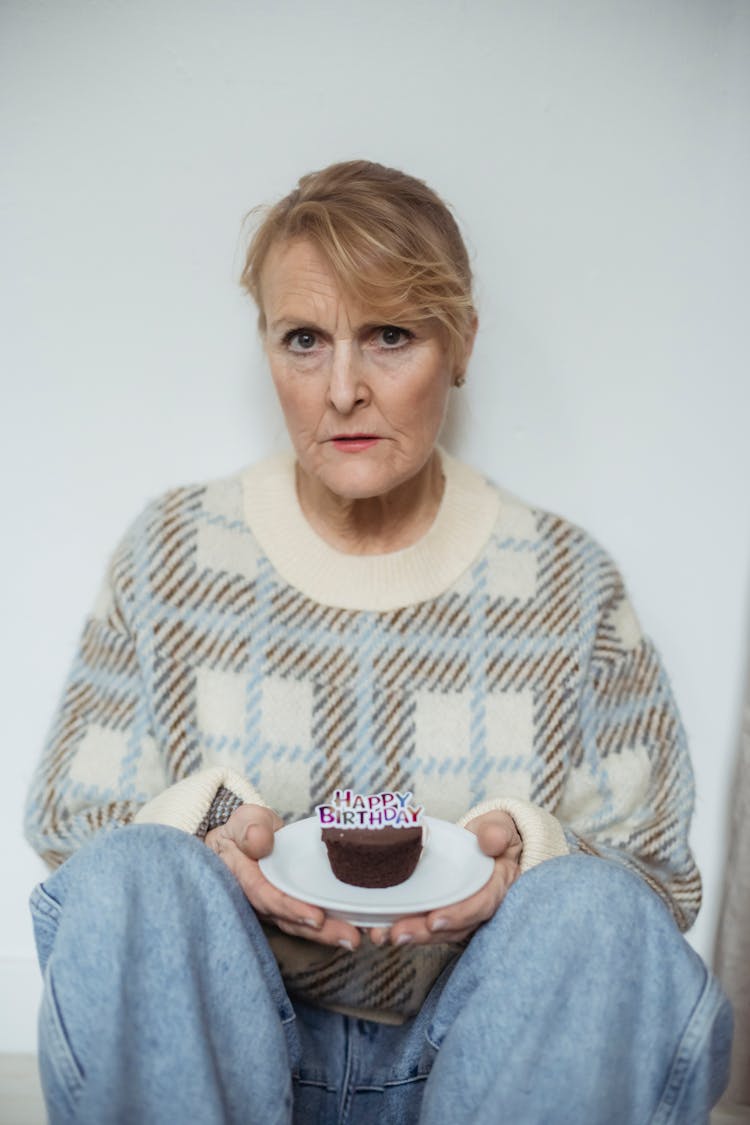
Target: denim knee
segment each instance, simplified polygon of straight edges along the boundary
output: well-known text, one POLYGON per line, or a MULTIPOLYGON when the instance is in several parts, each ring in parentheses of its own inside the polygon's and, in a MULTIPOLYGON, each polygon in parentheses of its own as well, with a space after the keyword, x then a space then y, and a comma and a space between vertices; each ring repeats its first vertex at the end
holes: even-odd
POLYGON ((705 1121, 725 1082, 731 1022, 725 998, 695 951, 684 940, 667 907, 639 876, 613 862, 581 854, 544 862, 516 880, 492 919, 479 928, 456 964, 434 1010, 427 1036, 438 1052, 426 1087, 422 1118, 425 1122, 497 1120, 498 1106, 509 1121, 612 1122, 622 1125, 705 1121))
POLYGON ((75 903, 88 898, 96 902, 99 915, 105 914, 115 895, 120 898, 126 886, 132 885, 131 870, 134 874, 154 871, 161 855, 166 859, 167 852, 178 847, 177 830, 151 825, 143 826, 105 830, 84 845, 32 891, 29 901, 40 967, 44 971, 53 947, 63 915, 63 906, 72 898, 75 911, 75 903))
POLYGON ((615 862, 583 854, 573 854, 546 861, 522 875, 511 888, 493 922, 507 921, 517 910, 529 923, 538 918, 538 925, 564 930, 568 933, 579 932, 583 940, 620 940, 627 935, 653 928, 664 929, 671 935, 678 933, 676 923, 667 905, 645 882, 637 873, 615 862))
POLYGON ((163 895, 162 906, 168 900, 188 893, 196 878, 217 878, 223 882, 227 890, 244 898, 235 879, 223 863, 201 840, 176 828, 154 824, 138 824, 104 831, 79 850, 48 878, 44 880, 43 887, 52 898, 81 890, 93 893, 98 886, 104 893, 103 908, 114 892, 133 893, 138 886, 163 895))
POLYGON ((113 868, 132 869, 134 876, 141 870, 152 876, 161 864, 171 872, 184 867, 190 856, 201 857, 210 851, 201 840, 179 829, 157 824, 135 824, 103 831, 71 857, 58 871, 74 871, 85 866, 100 871, 113 868))
POLYGON ((683 939, 666 905, 637 875, 613 862, 585 855, 571 855, 546 861, 523 875, 513 884, 494 916, 478 929, 452 971, 428 1035, 438 1047, 458 1010, 473 997, 489 1005, 494 995, 501 1012, 522 987, 529 993, 561 989, 571 978, 595 992, 593 1003, 606 1002, 602 987, 610 994, 614 985, 643 994, 665 986, 668 980, 696 1002, 705 985, 707 972, 700 958, 683 939))
POLYGON ((159 929, 173 927, 178 932, 228 924, 227 910, 237 919, 238 925, 257 948, 263 962, 273 961, 258 919, 233 873, 202 841, 180 830, 160 825, 145 824, 124 827, 104 832, 82 848, 33 891, 30 902, 40 964, 43 970, 62 925, 68 940, 75 944, 80 927, 94 927, 104 938, 115 935, 134 907, 144 925, 150 924, 159 929))

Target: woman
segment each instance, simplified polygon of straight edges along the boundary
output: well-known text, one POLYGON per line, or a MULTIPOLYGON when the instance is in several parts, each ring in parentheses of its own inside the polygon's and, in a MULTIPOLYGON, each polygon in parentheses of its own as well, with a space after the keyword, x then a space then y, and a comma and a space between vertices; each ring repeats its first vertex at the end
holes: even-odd
POLYGON ((379 165, 351 161, 311 175, 265 215, 250 246, 242 281, 258 304, 261 333, 294 451, 219 482, 175 490, 151 505, 123 539, 89 623, 28 806, 28 836, 57 871, 33 895, 37 941, 46 979, 39 1034, 43 1081, 52 1121, 575 1122, 705 1121, 725 1082, 730 1020, 726 1001, 682 936, 698 909, 701 885, 687 842, 693 783, 682 729, 659 658, 640 631, 614 564, 581 530, 511 499, 437 446, 450 395, 463 384, 477 325, 467 253, 449 210, 425 184, 379 165), (363 933, 312 903, 290 898, 268 881, 259 865, 283 823, 309 814, 337 788, 413 791, 430 814, 466 825, 495 866, 484 888, 458 903, 363 933))

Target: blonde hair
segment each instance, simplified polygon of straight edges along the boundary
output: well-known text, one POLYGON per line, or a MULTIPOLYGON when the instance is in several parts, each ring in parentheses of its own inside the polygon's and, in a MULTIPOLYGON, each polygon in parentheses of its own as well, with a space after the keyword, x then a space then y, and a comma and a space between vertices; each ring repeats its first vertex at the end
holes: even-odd
POLYGON ((250 216, 263 216, 250 241, 240 282, 258 305, 260 331, 266 331, 261 289, 262 270, 272 246, 301 237, 313 243, 325 257, 343 291, 362 305, 375 309, 387 324, 405 316, 417 320, 437 320, 444 329, 451 358, 459 367, 475 321, 470 260, 457 224, 445 202, 423 182, 397 170, 366 161, 348 161, 303 176, 294 190, 271 207, 256 209, 250 216))

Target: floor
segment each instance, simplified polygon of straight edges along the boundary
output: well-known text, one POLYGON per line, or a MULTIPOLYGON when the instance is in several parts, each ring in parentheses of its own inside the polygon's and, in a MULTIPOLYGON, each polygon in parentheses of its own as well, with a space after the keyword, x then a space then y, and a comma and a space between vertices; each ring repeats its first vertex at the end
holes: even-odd
POLYGON ((0 1054, 0 1125, 46 1125, 46 1115, 38 1079, 35 1056, 30 1054, 0 1054))
MULTIPOLYGON (((46 1125, 46 1116, 38 1080, 35 1056, 27 1054, 0 1054, 0 1125, 46 1125)), ((750 1124, 750 1108, 738 1108, 724 1107, 711 1114, 711 1125, 738 1125, 742 1122, 750 1124)))

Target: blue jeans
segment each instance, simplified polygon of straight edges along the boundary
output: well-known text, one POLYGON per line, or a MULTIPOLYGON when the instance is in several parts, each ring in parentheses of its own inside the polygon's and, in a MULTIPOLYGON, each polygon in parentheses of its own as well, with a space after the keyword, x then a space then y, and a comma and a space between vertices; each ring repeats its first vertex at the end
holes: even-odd
POLYGON ((731 1034, 731 1011, 719 987, 678 932, 665 907, 637 876, 589 856, 571 856, 545 862, 517 880, 493 919, 478 930, 460 958, 441 975, 416 1019, 396 1028, 316 1009, 289 999, 258 921, 232 874, 205 844, 173 829, 144 825, 110 831, 83 848, 31 895, 36 938, 45 984, 39 1024, 40 1070, 51 1122, 130 1125, 254 1123, 480 1125, 627 1125, 704 1123, 726 1084, 731 1034))

